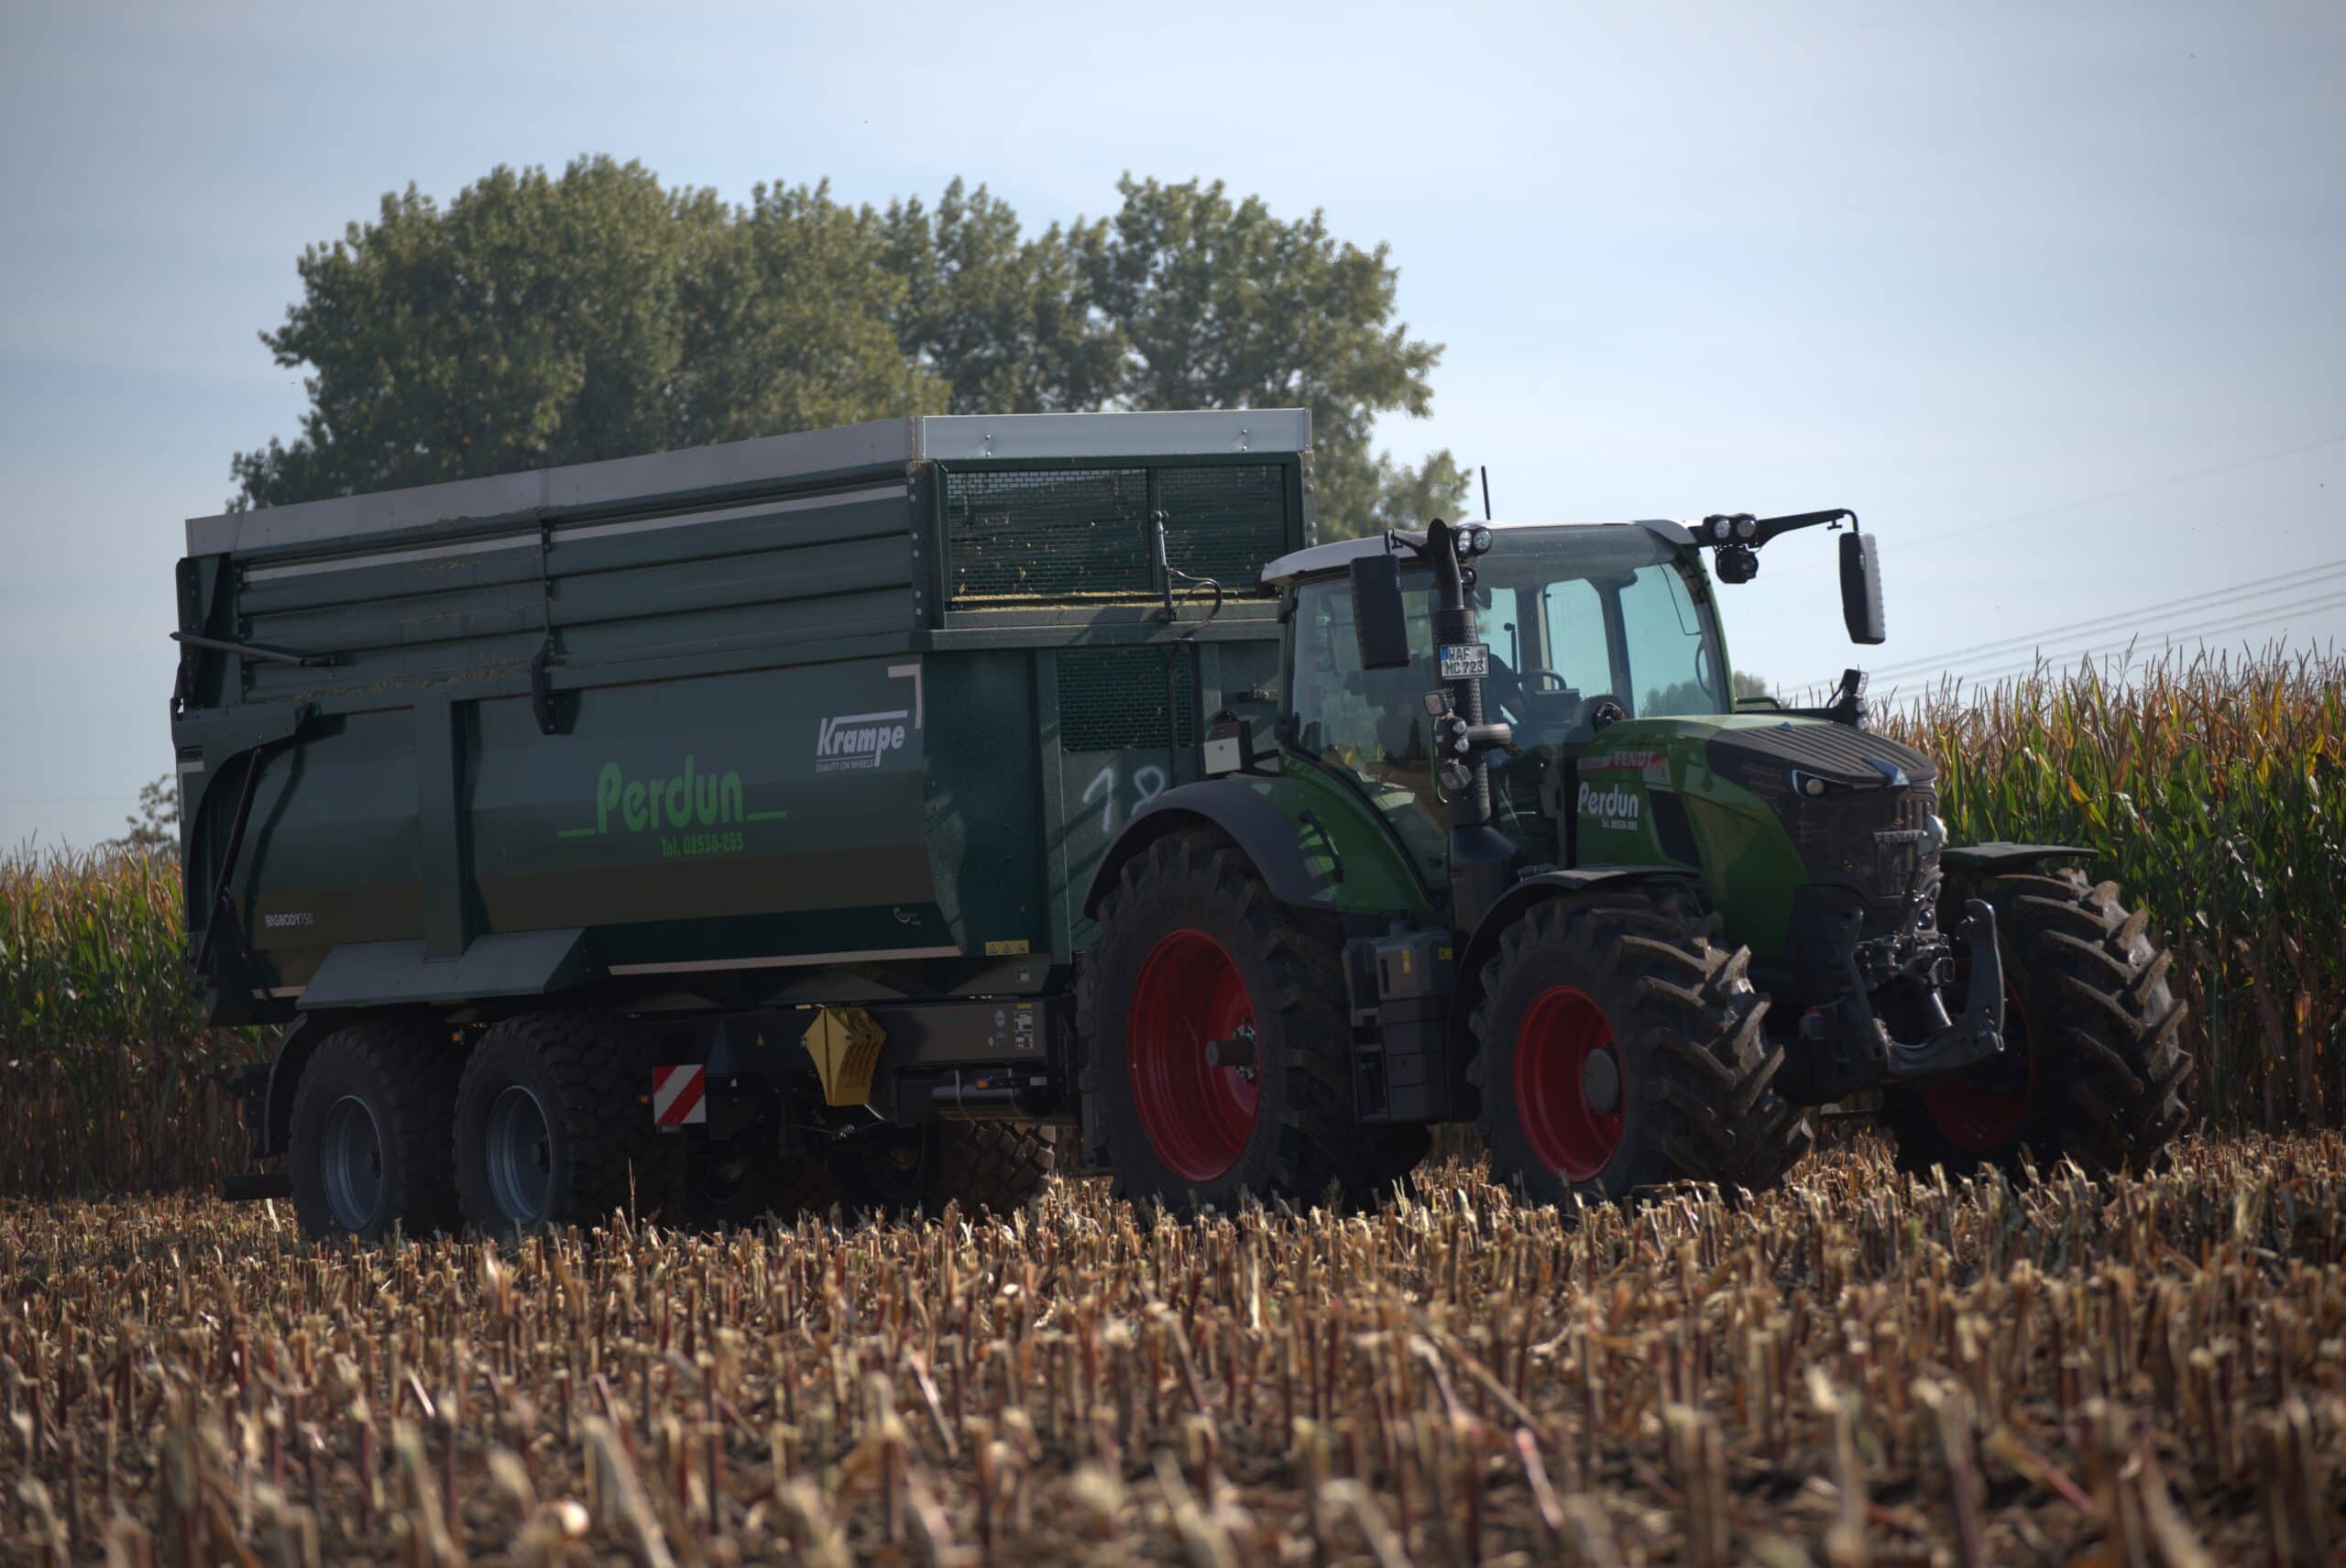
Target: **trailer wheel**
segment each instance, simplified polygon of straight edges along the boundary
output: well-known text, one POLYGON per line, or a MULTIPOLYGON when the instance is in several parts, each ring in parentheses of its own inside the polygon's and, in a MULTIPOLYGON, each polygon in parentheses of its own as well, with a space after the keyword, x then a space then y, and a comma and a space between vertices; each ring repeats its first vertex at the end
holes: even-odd
POLYGON ((1980 896, 1995 908, 2007 980, 2007 1050, 1948 1083, 1886 1095, 1881 1114, 1903 1168, 1920 1172, 1936 1164, 1957 1175, 1990 1164, 2012 1168, 2031 1152, 2041 1168, 2068 1157, 2092 1174, 2145 1169, 2188 1120, 2184 1091, 2192 1065, 2178 1041, 2186 1009, 2168 984, 2169 955, 2150 939, 2147 914, 2120 905, 2115 883, 2090 884, 2081 872, 2067 868, 1969 880, 1948 891, 1946 903, 1980 896))
POLYGON ((667 1207, 681 1173, 681 1139, 655 1133, 644 1097, 650 1088, 651 1055, 640 1035, 625 1021, 576 1013, 527 1014, 490 1028, 468 1059, 456 1094, 455 1168, 466 1220, 488 1234, 548 1231, 601 1223, 617 1209, 654 1215, 667 1207))
POLYGON ((1421 1158, 1429 1139, 1422 1126, 1364 1127, 1354 1114, 1340 927, 1332 921, 1277 904, 1244 854, 1217 830, 1194 828, 1157 839, 1135 854, 1099 908, 1100 936, 1085 958, 1079 1006, 1084 1135, 1094 1161, 1110 1168, 1119 1195, 1178 1205, 1224 1206, 1244 1194, 1369 1201, 1421 1158))
POLYGON ((452 1227, 458 1216, 448 1145, 459 1058, 444 1033, 414 1022, 377 1022, 343 1028, 322 1042, 301 1073, 291 1115, 290 1162, 296 1214, 305 1234, 315 1240, 347 1234, 369 1242, 383 1240, 395 1228, 414 1236, 452 1227))
POLYGON ((1478 1047, 1468 1074, 1482 1097, 1477 1125, 1488 1146, 1493 1174, 1543 1201, 1561 1201, 1575 1190, 1613 1200, 1669 1181, 1692 1179, 1756 1190, 1773 1185, 1807 1151, 1813 1137, 1806 1118, 1770 1087, 1784 1057, 1760 1032, 1766 1006, 1747 979, 1748 950, 1714 944, 1715 923, 1684 891, 1632 889, 1536 905, 1503 935, 1471 1025, 1478 1047))

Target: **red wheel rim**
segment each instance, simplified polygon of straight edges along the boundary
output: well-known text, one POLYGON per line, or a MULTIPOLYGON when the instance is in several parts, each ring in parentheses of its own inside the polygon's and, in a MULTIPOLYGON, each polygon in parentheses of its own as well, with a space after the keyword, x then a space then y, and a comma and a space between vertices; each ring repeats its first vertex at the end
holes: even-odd
POLYGON ((1548 1168, 1575 1182, 1591 1179, 1609 1162, 1619 1145, 1628 1090, 1613 1030, 1600 1008, 1584 992, 1569 987, 1553 987, 1539 996, 1524 1017, 1516 1040, 1514 1078, 1518 1112, 1532 1153, 1548 1168), (1601 1052, 1611 1057, 1615 1089, 1611 1111, 1593 1110, 1586 1089, 1591 1058, 1601 1052))
POLYGON ((1178 1177, 1206 1182, 1222 1175, 1235 1164, 1253 1133, 1260 1100, 1255 1068, 1211 1066, 1206 1057, 1210 1043, 1240 1039, 1255 1044, 1255 1013, 1242 975, 1223 945, 1202 932, 1186 928, 1165 937, 1148 955, 1135 987, 1127 1020, 1128 1064, 1138 1117, 1160 1160, 1178 1177))
POLYGON ((2006 1146, 2021 1136, 2035 1080, 2032 1029, 2017 988, 2006 982, 2006 1059, 1999 1058, 1985 1065, 1987 1082, 1957 1078, 1923 1091, 1923 1106, 1940 1133, 1953 1145, 1969 1154, 1988 1155, 2006 1146))

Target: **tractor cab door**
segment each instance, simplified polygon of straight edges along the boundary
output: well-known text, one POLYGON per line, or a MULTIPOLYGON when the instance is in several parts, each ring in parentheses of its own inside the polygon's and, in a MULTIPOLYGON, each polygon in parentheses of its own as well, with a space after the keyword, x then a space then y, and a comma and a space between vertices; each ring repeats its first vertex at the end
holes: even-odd
POLYGON ((1293 746, 1353 776, 1402 843, 1431 886, 1442 886, 1447 879, 1447 826, 1433 776, 1431 718, 1425 709, 1425 695, 1437 687, 1431 641, 1430 589, 1422 573, 1407 573, 1402 580, 1413 661, 1406 667, 1369 672, 1360 664, 1348 579, 1339 575, 1300 584, 1294 618, 1288 693, 1293 746))

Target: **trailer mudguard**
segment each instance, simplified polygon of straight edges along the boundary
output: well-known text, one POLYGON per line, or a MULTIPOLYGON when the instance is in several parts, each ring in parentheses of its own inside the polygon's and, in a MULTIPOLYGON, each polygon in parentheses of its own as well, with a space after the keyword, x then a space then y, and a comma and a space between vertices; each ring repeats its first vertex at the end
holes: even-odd
POLYGON ((1213 826, 1230 836, 1253 863, 1274 898, 1289 905, 1327 906, 1332 902, 1335 878, 1313 866, 1308 858, 1295 820, 1261 791, 1227 778, 1188 784, 1165 792, 1135 813, 1103 852, 1087 886, 1080 907, 1086 916, 1096 916, 1099 906, 1129 860, 1155 839, 1190 826, 1213 826))
POLYGON ((301 1074, 320 1045, 344 1022, 340 1015, 306 1012, 298 1014, 280 1036, 278 1047, 258 1084, 247 1082, 246 1093, 258 1089, 259 1104, 247 1118, 248 1126, 257 1119, 255 1157, 267 1159, 286 1153, 290 1147, 290 1127, 292 1104, 301 1074))
POLYGON ((1601 885, 1666 880, 1697 883, 1698 875, 1683 865, 1629 864, 1555 870, 1529 877, 1511 886, 1488 911, 1469 938, 1454 972, 1464 981, 1478 972, 1495 952, 1505 931, 1530 907, 1548 899, 1582 893, 1601 885))
POLYGON ((331 951, 300 994, 304 1011, 411 1005, 451 995, 477 999, 541 995, 577 985, 597 977, 586 953, 584 927, 485 934, 473 938, 457 958, 433 959, 422 939, 339 944, 331 951))
POLYGON ((2052 860, 2089 860, 2095 852, 2088 849, 2074 846, 1989 841, 1972 844, 1946 846, 1941 852, 1941 863, 1944 868, 1992 872, 2011 872, 2052 860))

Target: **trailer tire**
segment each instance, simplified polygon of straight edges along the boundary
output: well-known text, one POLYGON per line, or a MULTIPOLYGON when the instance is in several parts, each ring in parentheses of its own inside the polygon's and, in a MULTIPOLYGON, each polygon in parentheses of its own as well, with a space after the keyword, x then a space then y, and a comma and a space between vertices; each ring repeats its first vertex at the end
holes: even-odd
POLYGON ((1537 1201, 1562 1202, 1576 1190, 1613 1201, 1672 1181, 1697 1180, 1756 1191, 1776 1185, 1814 1142, 1809 1119, 1772 1087, 1785 1054, 1762 1033, 1767 1003, 1747 979, 1748 949, 1716 943, 1717 917, 1703 913, 1690 891, 1666 887, 1626 887, 1537 904, 1506 930, 1485 976, 1471 1027, 1478 1047, 1468 1071, 1482 1101, 1476 1126, 1487 1145, 1493 1178, 1515 1183, 1537 1201))
POLYGON ((355 1025, 336 1031, 318 1045, 301 1074, 290 1119, 289 1162, 296 1215, 305 1234, 315 1240, 350 1234, 371 1244, 398 1232, 411 1237, 454 1227, 458 1212, 448 1143, 460 1058, 444 1033, 422 1023, 384 1021, 355 1025))
POLYGON ((458 1190, 466 1221, 489 1234, 593 1227, 621 1209, 647 1217, 663 1212, 675 1197, 682 1175, 682 1139, 656 1133, 646 1101, 653 1064, 645 1040, 629 1022, 580 1012, 518 1015, 492 1027, 471 1054, 456 1093, 455 1166, 458 1190))
POLYGON ((2147 913, 2125 908, 2112 882, 2094 885, 2074 868, 1974 878, 1952 884, 1945 901, 1957 908, 1966 897, 1984 898, 1995 910, 2007 981, 2007 1039, 2018 1054, 1990 1062, 1949 1084, 1885 1095, 1881 1115, 1902 1168, 1920 1172, 1937 1165, 1957 1176, 1990 1164, 2012 1169, 2031 1155, 2042 1169, 2066 1157, 2095 1175, 2149 1169, 2188 1121, 2185 1091, 2193 1066, 2179 1039, 2186 1009, 2167 981, 2171 956, 2150 938, 2147 913))
POLYGON ((1108 1168, 1118 1195, 1178 1207, 1227 1207, 1244 1196, 1371 1202, 1422 1157, 1429 1137, 1423 1126, 1365 1127, 1355 1115, 1341 928, 1333 918, 1277 904, 1246 856, 1219 830, 1200 828, 1164 835, 1128 860, 1099 906, 1100 936, 1087 953, 1079 981, 1079 1087, 1090 1163, 1108 1168), (1210 1041, 1252 1052, 1250 1066, 1209 1066, 1204 1052, 1210 1041))

